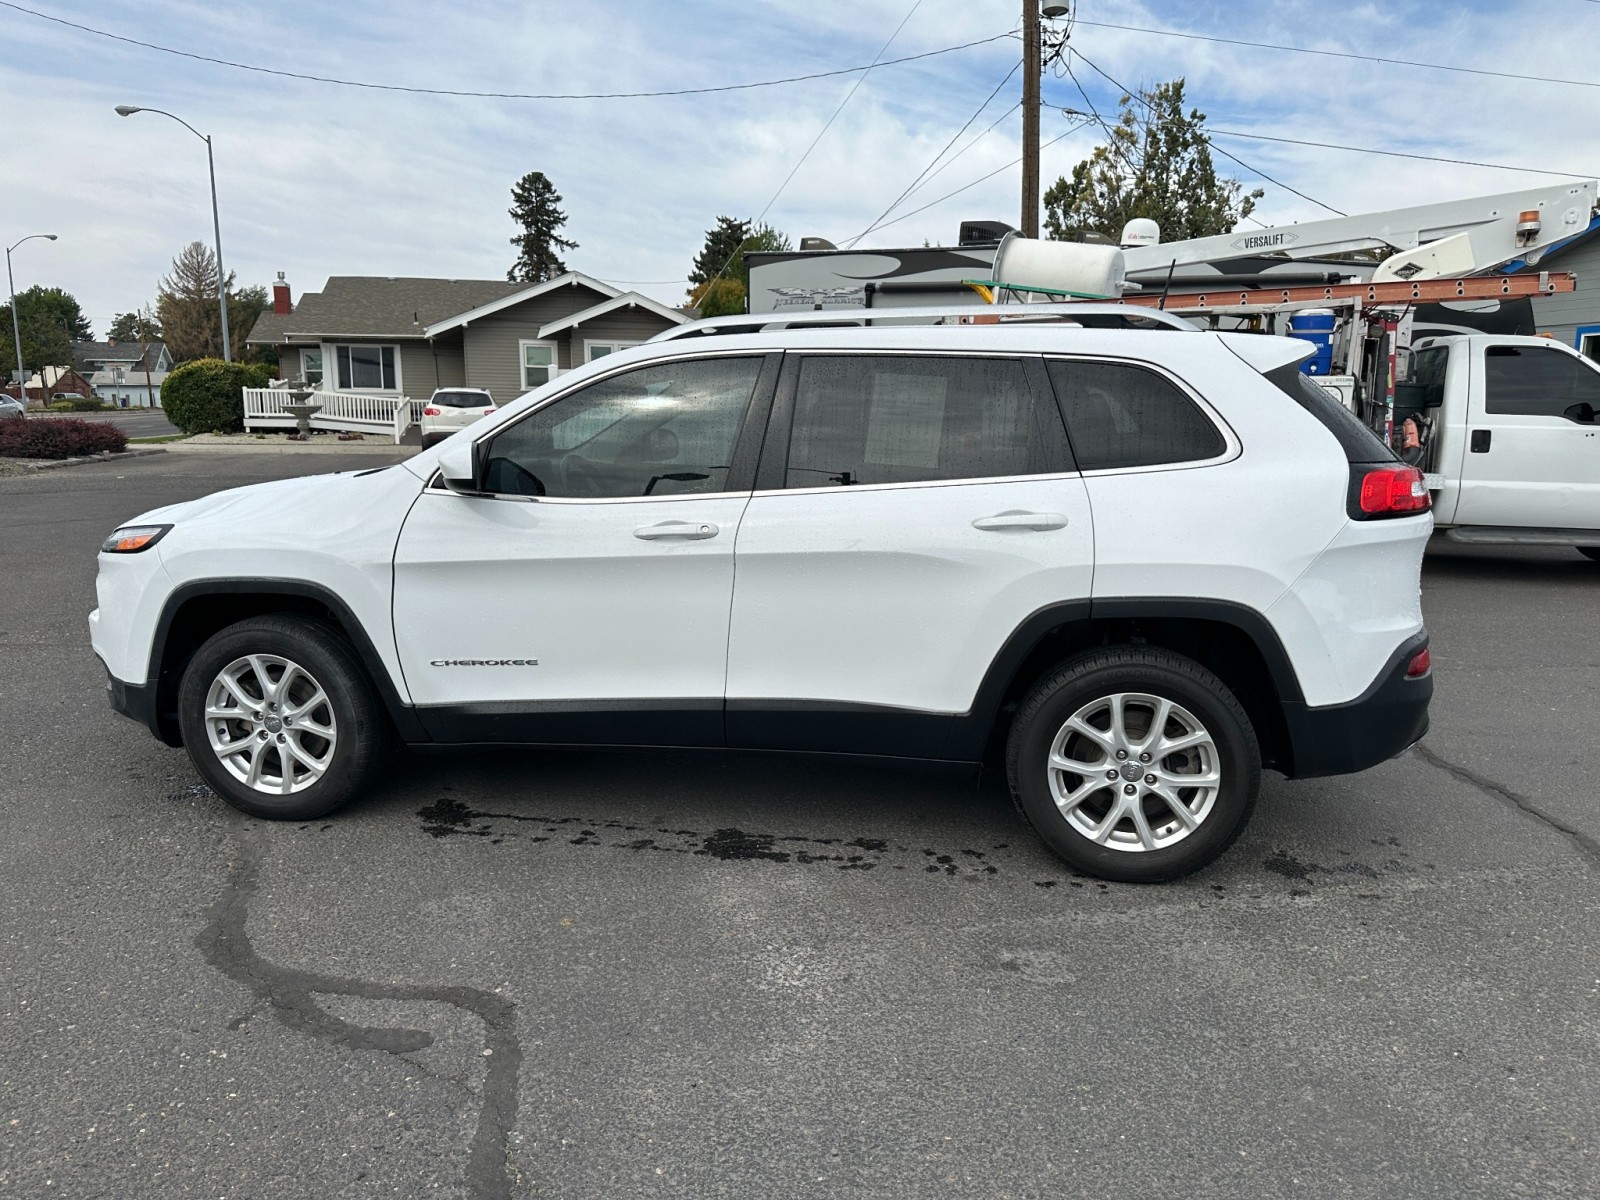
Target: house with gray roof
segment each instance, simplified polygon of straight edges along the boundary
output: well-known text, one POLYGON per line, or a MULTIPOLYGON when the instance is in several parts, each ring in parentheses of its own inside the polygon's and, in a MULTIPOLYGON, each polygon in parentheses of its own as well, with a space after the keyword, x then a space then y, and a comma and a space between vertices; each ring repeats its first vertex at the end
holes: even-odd
POLYGON ((577 271, 535 284, 488 280, 353 276, 331 276, 320 292, 305 294, 294 304, 280 274, 271 309, 259 316, 246 344, 275 348, 284 379, 302 379, 320 391, 424 399, 441 386, 483 388, 501 405, 567 370, 648 338, 689 319, 687 314, 635 292, 621 290, 577 271))

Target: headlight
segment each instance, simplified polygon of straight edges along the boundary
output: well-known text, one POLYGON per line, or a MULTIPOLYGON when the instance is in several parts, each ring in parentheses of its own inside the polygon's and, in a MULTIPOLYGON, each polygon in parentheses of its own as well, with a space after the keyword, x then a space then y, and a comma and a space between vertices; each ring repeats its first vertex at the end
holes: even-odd
POLYGON ((169 524, 120 527, 107 537, 100 548, 102 553, 136 553, 149 548, 161 539, 173 526, 169 524))

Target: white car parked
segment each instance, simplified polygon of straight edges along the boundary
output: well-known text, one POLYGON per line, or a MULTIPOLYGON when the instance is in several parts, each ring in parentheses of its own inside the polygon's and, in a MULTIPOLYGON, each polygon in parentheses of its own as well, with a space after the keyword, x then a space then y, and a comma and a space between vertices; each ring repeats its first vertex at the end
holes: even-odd
POLYGON ((462 388, 442 388, 436 390, 424 406, 420 427, 423 447, 429 447, 497 410, 492 396, 487 390, 462 388))
MULTIPOLYGON (((202 777, 233 805, 262 817, 303 820, 334 810, 372 783, 392 744, 623 744, 826 751, 1004 763, 1019 809, 1063 860, 1105 878, 1156 882, 1197 870, 1233 842, 1254 805, 1263 765, 1295 778, 1355 771, 1397 755, 1425 733, 1433 680, 1419 603, 1420 560, 1432 526, 1424 483, 1345 410, 1296 374, 1306 343, 1267 336, 1041 324, 1034 320, 971 325, 765 329, 742 318, 700 322, 574 371, 496 411, 463 436, 390 468, 250 486, 147 513, 112 534, 101 553, 92 644, 107 668, 112 706, 189 751, 202 777)), ((1116 323, 1116 309, 1076 307, 1080 320, 1116 323)))

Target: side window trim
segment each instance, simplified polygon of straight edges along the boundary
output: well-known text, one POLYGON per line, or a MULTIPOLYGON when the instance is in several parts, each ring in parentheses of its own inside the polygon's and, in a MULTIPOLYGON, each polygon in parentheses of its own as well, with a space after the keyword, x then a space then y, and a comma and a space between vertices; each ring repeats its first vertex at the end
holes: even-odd
MULTIPOLYGON (((1183 470, 1219 465, 1232 461, 1242 453, 1242 443, 1226 419, 1197 389, 1159 363, 1142 359, 1119 358, 1111 355, 1083 355, 1052 353, 1043 356, 1047 379, 1051 386, 1061 418, 1067 430, 1069 444, 1072 439, 1071 423, 1067 418, 1067 402, 1048 375, 1048 363, 1094 363, 1137 368, 1152 372, 1176 387, 1183 396, 1189 400, 1222 437, 1224 448, 1221 454, 1208 458, 1137 466, 1090 468, 1080 470, 1086 478, 1125 474, 1183 470)), ((1077 459, 1078 449, 1073 444, 1072 453, 1077 459)))
MULTIPOLYGON (((800 370, 806 358, 875 357, 983 359, 1020 363, 1036 417, 1054 412, 1064 436, 1050 442, 1051 459, 1038 474, 1026 476, 1004 476, 992 478, 1045 478, 1077 473, 1077 467, 1044 366, 1042 355, 1025 352, 989 352, 834 348, 785 352, 754 480, 755 493, 801 492, 838 489, 799 489, 786 487, 800 370)), ((861 484, 851 490, 948 486, 981 481, 976 479, 942 479, 900 483, 861 484)))
MULTIPOLYGON (((482 492, 482 498, 506 501, 563 504, 606 504, 656 502, 667 499, 688 500, 751 492, 761 445, 761 433, 767 421, 783 355, 776 351, 738 351, 719 354, 693 354, 619 366, 617 369, 583 379, 580 383, 546 399, 498 427, 473 443, 476 457, 487 463, 493 442, 528 418, 611 378, 660 363, 697 362, 739 358, 758 358, 762 360, 751 397, 736 433, 725 488, 716 492, 690 493, 679 496, 577 497, 528 496, 516 493, 482 492)), ((437 474, 428 483, 432 488, 437 474)))

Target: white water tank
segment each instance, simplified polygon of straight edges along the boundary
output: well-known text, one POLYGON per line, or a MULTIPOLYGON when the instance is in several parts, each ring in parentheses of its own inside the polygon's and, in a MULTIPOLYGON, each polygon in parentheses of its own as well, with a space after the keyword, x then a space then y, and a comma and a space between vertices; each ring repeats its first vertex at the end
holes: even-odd
MULTIPOLYGON (((1119 247, 1027 238, 1012 232, 1004 238, 997 250, 993 266, 993 280, 1021 292, 1042 288, 1066 293, 1079 298, 1121 298, 1125 273, 1124 255, 1119 247)), ((1039 299, 1055 299, 1049 295, 1039 299)))
POLYGON ((1127 222, 1121 234, 1120 245, 1126 248, 1160 244, 1160 226, 1155 220, 1147 218, 1134 218, 1127 222))

